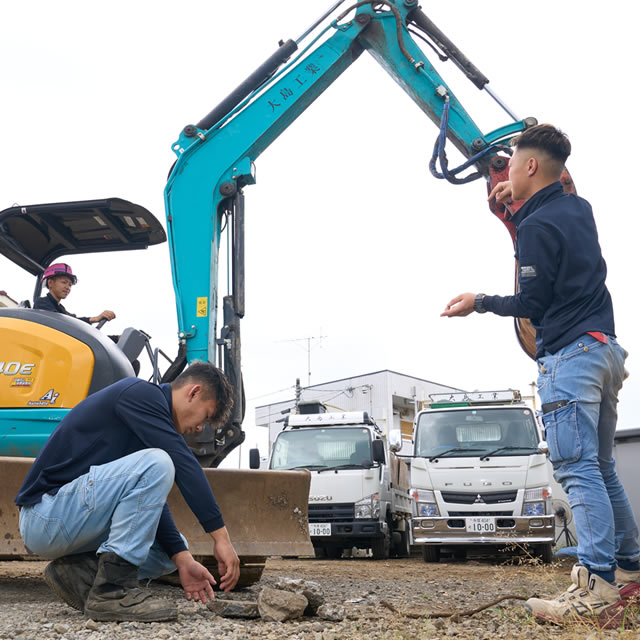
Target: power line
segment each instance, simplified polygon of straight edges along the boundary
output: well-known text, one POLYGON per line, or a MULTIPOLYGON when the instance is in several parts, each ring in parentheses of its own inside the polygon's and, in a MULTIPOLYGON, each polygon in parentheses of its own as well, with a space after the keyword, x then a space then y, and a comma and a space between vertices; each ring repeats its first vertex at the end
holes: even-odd
POLYGON ((288 386, 288 387, 275 391, 266 393, 261 395, 250 398, 247 400, 251 401, 255 400, 286 391, 288 391, 294 388, 293 386, 288 386))

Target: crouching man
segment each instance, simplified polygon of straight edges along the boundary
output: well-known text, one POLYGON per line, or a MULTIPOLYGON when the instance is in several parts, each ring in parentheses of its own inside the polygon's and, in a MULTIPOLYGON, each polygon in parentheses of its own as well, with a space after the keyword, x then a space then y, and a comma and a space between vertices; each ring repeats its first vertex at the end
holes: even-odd
POLYGON ((15 501, 20 507, 20 531, 26 547, 32 552, 53 560, 45 570, 45 581, 60 598, 92 619, 106 621, 157 621, 174 619, 178 615, 175 604, 140 587, 138 580, 154 578, 177 571, 187 599, 205 602, 213 597, 214 576, 191 556, 184 539, 177 529, 166 501, 174 481, 206 532, 212 536, 223 591, 231 591, 239 579, 239 561, 224 525, 223 519, 203 470, 183 438, 183 434, 200 431, 206 421, 217 425, 227 420, 233 402, 232 389, 220 370, 208 363, 195 362, 170 384, 156 386, 136 378, 126 378, 88 397, 68 413, 45 444, 25 480, 15 501))

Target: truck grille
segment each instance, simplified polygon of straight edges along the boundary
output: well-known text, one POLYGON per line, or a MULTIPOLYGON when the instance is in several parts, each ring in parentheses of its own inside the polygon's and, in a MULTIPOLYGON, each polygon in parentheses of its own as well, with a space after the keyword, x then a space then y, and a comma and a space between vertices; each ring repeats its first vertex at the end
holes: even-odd
POLYGON ((341 504, 308 504, 308 518, 309 522, 316 522, 320 523, 346 521, 353 520, 355 511, 353 503, 345 503, 341 504))
POLYGON ((512 502, 516 500, 517 496, 517 491, 507 491, 505 492, 479 493, 442 492, 442 497, 444 502, 462 504, 475 504, 479 494, 484 504, 494 504, 512 502))
POLYGON ((466 512, 458 511, 449 511, 448 514, 449 517, 460 517, 483 516, 512 516, 514 512, 510 511, 470 511, 466 512))

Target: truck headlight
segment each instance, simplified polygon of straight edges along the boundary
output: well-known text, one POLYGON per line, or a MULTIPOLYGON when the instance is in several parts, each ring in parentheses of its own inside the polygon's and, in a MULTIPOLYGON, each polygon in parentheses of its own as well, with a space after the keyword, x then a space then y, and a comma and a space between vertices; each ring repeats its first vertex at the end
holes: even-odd
POLYGON ((411 494, 416 503, 416 511, 418 516, 431 517, 439 516, 439 510, 436 501, 434 491, 422 489, 412 488, 411 490, 411 494))
POLYGON ((524 493, 524 498, 522 514, 525 516, 539 516, 549 514, 551 513, 551 502, 552 492, 551 487, 540 487, 538 488, 526 489, 524 493))
POLYGON ((523 504, 523 516, 538 516, 545 515, 545 502, 529 502, 523 504))
POLYGON ((379 496, 377 492, 360 500, 355 503, 355 519, 377 519, 380 513, 379 496))

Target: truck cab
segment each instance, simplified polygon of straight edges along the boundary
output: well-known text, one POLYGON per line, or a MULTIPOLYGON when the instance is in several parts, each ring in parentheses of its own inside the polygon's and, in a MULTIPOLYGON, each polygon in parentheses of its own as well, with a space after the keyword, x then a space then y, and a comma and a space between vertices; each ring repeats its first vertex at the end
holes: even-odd
POLYGON ((416 502, 412 526, 414 544, 421 546, 425 562, 439 562, 441 551, 450 551, 457 555, 464 555, 466 547, 479 545, 499 547, 518 544, 530 549, 545 562, 551 562, 555 530, 551 501, 550 474, 546 450, 534 412, 523 401, 518 390, 436 394, 430 395, 431 403, 416 416, 414 452, 411 468, 412 494, 416 502))
POLYGON ((339 559, 346 548, 371 549, 373 559, 384 559, 392 555, 404 557, 409 555, 409 532, 412 509, 407 465, 394 453, 401 448, 401 435, 394 433, 391 442, 369 415, 363 411, 331 413, 322 411, 322 405, 317 404, 314 413, 304 413, 289 416, 282 431, 274 442, 269 465, 270 469, 307 469, 312 473, 309 500, 309 532, 316 554, 339 559))

